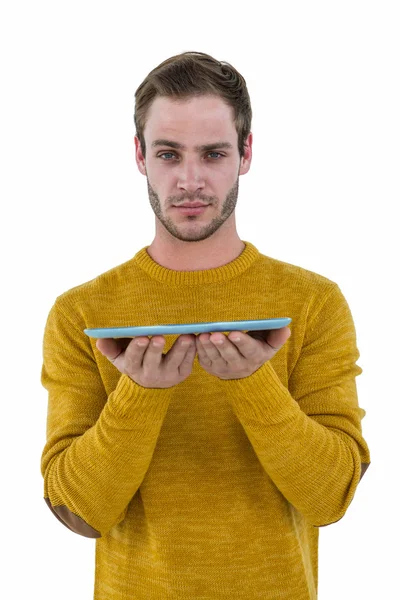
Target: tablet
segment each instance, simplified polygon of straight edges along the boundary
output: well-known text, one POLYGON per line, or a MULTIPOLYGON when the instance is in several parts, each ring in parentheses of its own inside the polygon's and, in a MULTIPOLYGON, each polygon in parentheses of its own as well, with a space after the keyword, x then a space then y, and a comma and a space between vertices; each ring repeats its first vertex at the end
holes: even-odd
POLYGON ((146 336, 176 334, 194 334, 207 332, 250 331, 277 329, 283 328, 289 324, 292 319, 287 317, 267 319, 219 322, 192 323, 186 324, 175 324, 148 326, 140 326, 108 328, 84 329, 84 333, 90 337, 99 338, 126 338, 140 336, 146 336))

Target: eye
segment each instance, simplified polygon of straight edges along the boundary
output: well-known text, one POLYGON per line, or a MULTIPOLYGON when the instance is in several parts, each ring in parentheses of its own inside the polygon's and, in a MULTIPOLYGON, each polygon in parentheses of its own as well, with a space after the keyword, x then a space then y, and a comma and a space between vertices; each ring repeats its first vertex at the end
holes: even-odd
MULTIPOLYGON (((160 158, 161 158, 166 155, 169 155, 176 156, 174 153, 170 152, 165 152, 157 156, 160 158)), ((220 156, 221 157, 225 156, 224 155, 218 152, 210 152, 206 155, 214 154, 214 155, 216 154, 220 156)), ((168 162, 170 160, 166 159, 163 159, 163 160, 168 162)), ((211 160, 215 160, 217 159, 213 159, 211 160)))

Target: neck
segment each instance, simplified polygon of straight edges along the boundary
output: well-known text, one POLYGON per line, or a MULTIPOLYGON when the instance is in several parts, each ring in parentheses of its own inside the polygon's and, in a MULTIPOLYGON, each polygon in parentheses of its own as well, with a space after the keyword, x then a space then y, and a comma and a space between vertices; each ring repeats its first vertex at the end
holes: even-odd
POLYGON ((234 260, 242 253, 245 248, 245 244, 238 237, 230 243, 226 240, 215 241, 211 238, 197 242, 188 242, 177 240, 173 243, 164 244, 160 239, 155 238, 152 243, 147 249, 147 253, 155 262, 164 267, 172 270, 181 271, 190 271, 207 270, 217 268, 227 264, 234 260))

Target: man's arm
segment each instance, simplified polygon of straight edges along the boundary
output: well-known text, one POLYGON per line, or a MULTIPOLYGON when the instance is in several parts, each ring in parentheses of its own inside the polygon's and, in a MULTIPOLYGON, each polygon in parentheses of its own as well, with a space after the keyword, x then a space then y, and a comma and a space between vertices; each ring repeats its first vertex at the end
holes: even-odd
POLYGON ((361 420, 366 413, 358 405, 355 377, 363 371, 355 362, 359 357, 353 320, 349 307, 338 286, 334 284, 329 290, 317 314, 311 316, 307 326, 300 354, 289 377, 288 390, 281 382, 269 360, 252 375, 243 379, 220 381, 264 469, 287 500, 315 526, 323 526, 337 521, 342 518, 352 500, 358 484, 370 462, 369 450, 361 432, 361 420))
POLYGON ((72 319, 56 301, 49 314, 44 334, 43 351, 42 384, 48 391, 47 439, 42 455, 41 469, 44 480, 44 499, 55 516, 73 531, 87 537, 101 537, 124 518, 128 505, 144 478, 150 464, 159 433, 169 405, 172 389, 146 389, 138 385, 126 375, 121 375, 114 391, 107 396, 88 337, 83 332, 85 323, 79 323, 78 314, 72 319))

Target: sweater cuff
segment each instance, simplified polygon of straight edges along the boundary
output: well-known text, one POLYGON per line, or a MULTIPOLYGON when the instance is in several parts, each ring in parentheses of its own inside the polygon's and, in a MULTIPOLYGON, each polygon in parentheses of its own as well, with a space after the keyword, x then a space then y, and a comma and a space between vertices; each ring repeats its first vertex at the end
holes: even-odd
POLYGON ((118 382, 116 389, 110 395, 108 401, 108 408, 116 417, 127 418, 135 417, 135 420, 151 421, 155 422, 159 418, 164 416, 173 393, 173 388, 145 388, 139 385, 126 375, 122 374, 118 382))
POLYGON ((267 425, 271 425, 296 418, 301 410, 298 404, 293 398, 287 388, 283 385, 270 362, 269 360, 251 375, 242 379, 220 380, 227 397, 231 402, 235 412, 241 421, 245 420, 258 421, 267 425))

